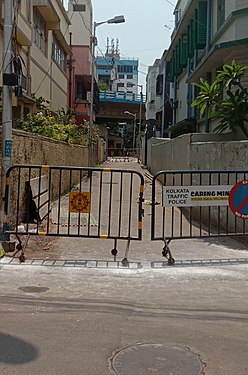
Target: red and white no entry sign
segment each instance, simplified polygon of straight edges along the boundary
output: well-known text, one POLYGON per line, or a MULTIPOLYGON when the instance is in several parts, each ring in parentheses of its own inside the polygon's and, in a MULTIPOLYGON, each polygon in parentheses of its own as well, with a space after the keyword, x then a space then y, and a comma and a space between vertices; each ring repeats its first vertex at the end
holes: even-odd
POLYGON ((234 185, 230 192, 229 197, 229 205, 234 215, 242 219, 248 219, 248 180, 243 180, 234 185))

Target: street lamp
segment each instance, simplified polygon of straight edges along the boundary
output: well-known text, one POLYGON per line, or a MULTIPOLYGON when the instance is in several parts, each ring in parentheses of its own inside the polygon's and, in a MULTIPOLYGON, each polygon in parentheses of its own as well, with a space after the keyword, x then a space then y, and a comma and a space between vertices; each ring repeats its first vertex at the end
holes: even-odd
POLYGON ((88 164, 89 168, 91 166, 92 148, 92 142, 91 138, 92 138, 93 117, 94 97, 94 72, 95 52, 95 48, 97 44, 96 37, 96 28, 101 25, 106 23, 110 24, 114 24, 121 23, 125 22, 125 19, 123 15, 120 15, 105 21, 99 22, 94 22, 93 29, 93 33, 92 48, 91 53, 92 51, 91 70, 91 81, 90 102, 90 112, 89 133, 89 138, 88 159, 88 164))
POLYGON ((135 147, 135 142, 136 126, 136 119, 137 115, 128 111, 125 111, 124 114, 128 114, 134 117, 134 121, 133 134, 133 151, 135 147))

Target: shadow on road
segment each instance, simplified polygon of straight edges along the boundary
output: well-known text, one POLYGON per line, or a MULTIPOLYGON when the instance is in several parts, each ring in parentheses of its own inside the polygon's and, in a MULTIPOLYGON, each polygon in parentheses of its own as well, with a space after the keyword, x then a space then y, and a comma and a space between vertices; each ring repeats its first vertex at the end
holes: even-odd
POLYGON ((36 348, 32 345, 14 336, 10 335, 0 332, 0 362, 12 364, 22 364, 33 361, 38 356, 38 352, 36 348))

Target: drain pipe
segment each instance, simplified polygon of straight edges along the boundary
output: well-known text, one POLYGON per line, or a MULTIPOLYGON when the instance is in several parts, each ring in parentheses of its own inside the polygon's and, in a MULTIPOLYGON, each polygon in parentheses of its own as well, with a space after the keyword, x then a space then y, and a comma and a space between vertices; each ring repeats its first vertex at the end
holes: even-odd
MULTIPOLYGON (((209 52, 211 47, 211 33, 212 21, 211 17, 212 9, 212 0, 208 0, 207 7, 207 21, 206 40, 206 56, 209 52)), ((207 105, 206 109, 205 120, 205 132, 208 133, 209 133, 210 127, 210 123, 208 115, 209 115, 209 109, 207 105)), ((207 79, 210 80, 211 80, 211 73, 206 74, 208 75, 207 79)))
POLYGON ((211 16, 212 10, 212 0, 208 0, 207 7, 207 22, 206 39, 206 56, 210 50, 211 46, 211 36, 212 20, 211 16))
POLYGON ((177 112, 176 113, 177 107, 176 109, 177 93, 177 79, 175 75, 174 77, 174 91, 173 106, 173 125, 175 125, 177 120, 176 116, 177 112))

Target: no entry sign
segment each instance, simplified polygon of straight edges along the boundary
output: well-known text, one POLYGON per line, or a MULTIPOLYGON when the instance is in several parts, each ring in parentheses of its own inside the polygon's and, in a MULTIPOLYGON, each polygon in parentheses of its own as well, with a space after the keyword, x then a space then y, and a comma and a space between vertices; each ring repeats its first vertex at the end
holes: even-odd
POLYGON ((234 185, 230 192, 229 197, 229 205, 234 215, 242 219, 248 219, 248 180, 243 180, 234 185))

